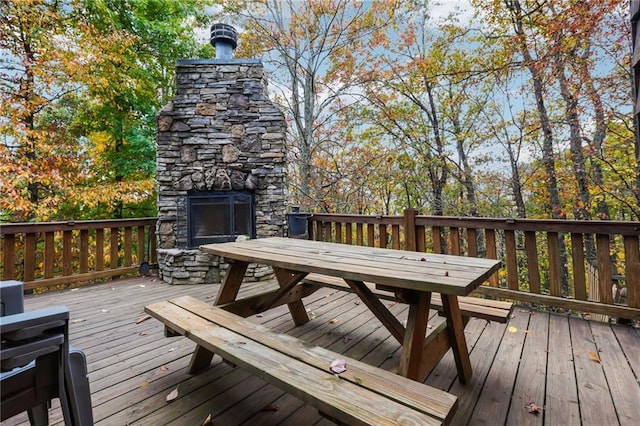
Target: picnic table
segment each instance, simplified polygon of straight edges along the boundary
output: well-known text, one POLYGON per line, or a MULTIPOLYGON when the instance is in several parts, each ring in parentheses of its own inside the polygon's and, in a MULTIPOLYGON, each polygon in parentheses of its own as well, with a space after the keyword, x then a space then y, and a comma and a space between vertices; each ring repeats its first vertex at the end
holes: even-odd
MULTIPOLYGON (((452 349, 460 382, 465 384, 471 379, 472 370, 464 334, 464 320, 457 297, 469 294, 498 270, 501 264, 498 260, 394 250, 288 238, 272 237, 200 246, 202 251, 224 257, 230 266, 215 302, 217 306, 246 317, 286 303, 297 326, 309 321, 302 299, 316 289, 301 284, 308 274, 318 274, 342 279, 399 342, 402 348, 398 374, 420 381, 448 350, 452 349), (279 285, 279 289, 247 299, 236 300, 247 268, 251 262, 271 266, 279 285), (376 288, 394 292, 401 300, 410 305, 406 325, 398 320, 366 283, 375 283, 376 288), (427 336, 429 310, 432 300, 432 293, 439 293, 442 306, 442 313, 446 320, 443 327, 427 336)), ((199 345, 192 356, 190 371, 195 372, 209 365, 213 356, 211 351, 199 345)))

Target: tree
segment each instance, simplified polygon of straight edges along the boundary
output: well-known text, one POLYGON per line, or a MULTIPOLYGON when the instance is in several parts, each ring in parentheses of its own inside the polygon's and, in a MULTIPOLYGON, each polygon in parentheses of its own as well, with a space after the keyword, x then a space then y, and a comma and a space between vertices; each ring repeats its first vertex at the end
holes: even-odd
POLYGON ((77 102, 74 96, 76 87, 70 77, 74 53, 74 33, 64 31, 69 27, 70 15, 59 1, 27 0, 19 2, 0 2, 0 53, 3 57, 0 72, 0 135, 0 184, 3 188, 0 198, 0 213, 2 220, 26 221, 34 219, 45 220, 55 217, 56 208, 67 195, 67 184, 75 182, 78 175, 77 164, 83 159, 74 135, 67 130, 66 124, 77 102))
POLYGON ((6 190, 0 197, 2 220, 45 220, 57 218, 106 218, 155 214, 154 201, 155 114, 171 95, 175 59, 203 51, 195 43, 193 27, 204 21, 203 9, 214 1, 182 0, 178 2, 93 0, 25 0, 0 3, 0 50, 2 54, 0 124, 3 136, 0 152, 1 183, 6 190))
MULTIPOLYGON (((327 130, 333 126, 335 114, 340 114, 334 107, 349 95, 349 91, 359 83, 354 77, 353 70, 363 63, 357 61, 354 52, 362 51, 376 42, 393 13, 395 1, 362 2, 350 0, 313 0, 302 2, 291 0, 268 0, 259 2, 249 1, 226 2, 226 12, 231 14, 249 34, 244 39, 259 40, 258 46, 267 54, 269 64, 274 68, 271 78, 289 121, 289 136, 298 178, 294 185, 294 198, 307 209, 320 206, 325 195, 323 186, 317 183, 319 170, 314 165, 322 166, 321 157, 325 149, 327 130)), ((257 53, 254 46, 248 46, 253 54, 257 53)))

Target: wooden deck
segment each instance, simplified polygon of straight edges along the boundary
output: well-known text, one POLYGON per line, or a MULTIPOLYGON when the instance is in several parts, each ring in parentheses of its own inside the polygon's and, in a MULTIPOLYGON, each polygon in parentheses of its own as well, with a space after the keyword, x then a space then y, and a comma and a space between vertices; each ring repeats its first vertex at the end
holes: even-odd
MULTIPOLYGON (((254 376, 225 364, 216 356, 211 367, 196 377, 185 373, 195 343, 183 338, 164 338, 161 324, 153 319, 146 319, 143 308, 145 304, 187 294, 212 303, 219 285, 169 286, 153 278, 137 278, 34 296, 25 297, 25 310, 55 305, 67 305, 71 312, 71 342, 87 354, 95 423, 103 425, 201 425, 209 415, 215 425, 292 425, 331 424, 312 408, 254 376), (167 395, 177 387, 179 396, 172 402, 166 402, 167 395)), ((615 326, 515 307, 513 319, 506 325, 472 319, 465 331, 474 371, 472 382, 464 386, 458 383, 452 354, 448 353, 424 383, 449 391, 460 398, 454 424, 524 425, 529 424, 562 425, 637 425, 640 414, 640 330, 625 326, 615 326), (537 414, 528 412, 532 403, 542 408, 537 414)), ((325 288, 304 300, 312 321, 300 327, 295 327, 286 309, 282 307, 251 318, 274 329, 386 369, 393 369, 398 363, 398 344, 354 295, 325 288)), ((406 306, 385 301, 399 318, 406 318, 406 306)), ((2 425, 27 424, 26 413, 5 421, 2 425)), ((61 423, 60 411, 55 402, 49 417, 55 422, 61 423)), ((247 286, 246 292, 254 292, 255 286, 247 286)))

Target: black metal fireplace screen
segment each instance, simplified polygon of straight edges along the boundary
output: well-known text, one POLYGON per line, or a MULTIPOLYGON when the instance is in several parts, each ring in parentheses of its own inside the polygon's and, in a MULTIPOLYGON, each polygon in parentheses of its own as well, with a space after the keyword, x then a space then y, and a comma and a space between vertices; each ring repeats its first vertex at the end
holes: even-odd
POLYGON ((246 192, 217 192, 213 193, 199 193, 187 196, 187 222, 188 244, 191 249, 203 244, 233 241, 240 235, 246 235, 254 239, 256 235, 254 194, 246 192))

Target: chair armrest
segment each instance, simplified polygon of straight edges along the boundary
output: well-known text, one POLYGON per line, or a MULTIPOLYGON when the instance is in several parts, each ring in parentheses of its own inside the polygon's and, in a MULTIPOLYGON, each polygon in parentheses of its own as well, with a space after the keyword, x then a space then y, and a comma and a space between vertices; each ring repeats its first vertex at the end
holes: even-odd
POLYGON ((2 335, 2 339, 13 340, 21 340, 33 337, 48 329, 64 325, 69 318, 69 311, 67 307, 63 306, 57 306, 37 310, 0 317, 0 332, 2 335))

